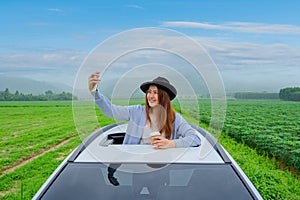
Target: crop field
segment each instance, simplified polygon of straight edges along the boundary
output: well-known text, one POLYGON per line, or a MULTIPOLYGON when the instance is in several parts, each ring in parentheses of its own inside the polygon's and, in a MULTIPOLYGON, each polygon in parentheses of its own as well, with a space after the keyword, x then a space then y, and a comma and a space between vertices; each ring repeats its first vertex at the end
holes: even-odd
MULTIPOLYGON (((300 102, 294 102, 271 100, 229 100, 227 103, 227 108, 226 117, 223 130, 238 141, 244 143, 253 148, 261 152, 266 153, 270 156, 274 157, 287 167, 299 174, 300 168, 300 102)), ((209 103, 204 101, 202 106, 203 110, 200 119, 203 122, 208 123, 210 119, 209 117, 210 108, 209 103)))
POLYGON ((230 107, 233 111, 229 112, 225 127, 228 133, 239 141, 243 141, 250 146, 267 152, 269 155, 273 156, 288 166, 292 166, 298 173, 300 170, 300 106, 299 102, 285 102, 281 101, 271 102, 264 102, 255 101, 251 102, 245 102, 237 104, 232 103, 230 107), (235 116, 239 115, 239 117, 235 116))
MULTIPOLYGON (((234 158, 259 190, 265 199, 300 199, 300 189, 299 173, 297 173, 299 161, 300 115, 300 103, 273 101, 228 101, 226 118, 224 128, 224 133, 218 138, 220 142, 234 158), (291 171, 285 170, 278 164, 278 160, 285 163, 291 171), (269 156, 275 157, 270 160, 269 156)), ((0 109, 0 199, 31 199, 40 187, 62 161, 81 141, 73 119, 72 108, 72 102, 64 101, 57 101, 53 102, 1 102, 0 109)), ((89 134, 96 128, 115 122, 105 117, 97 111, 99 126, 86 125, 84 132, 79 128, 79 134, 89 134)), ((204 127, 210 115, 210 106, 208 101, 200 102, 201 114, 200 119, 204 127)), ((189 120, 192 111, 182 113, 189 120)))

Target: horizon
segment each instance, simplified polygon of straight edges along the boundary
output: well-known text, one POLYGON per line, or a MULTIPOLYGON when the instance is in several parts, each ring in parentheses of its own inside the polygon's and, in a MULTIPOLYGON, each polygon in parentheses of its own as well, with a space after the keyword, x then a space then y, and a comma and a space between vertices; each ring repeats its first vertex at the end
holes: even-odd
MULTIPOLYGON (((1 79, 0 80, 0 84, 1 82, 0 92, 4 92, 7 88, 9 92, 9 93, 13 94, 17 92, 27 95, 27 94, 40 95, 45 94, 45 92, 49 91, 49 90, 55 94, 61 93, 64 92, 69 93, 73 93, 72 91, 72 87, 66 88, 64 84, 63 86, 65 87, 59 87, 60 84, 53 83, 49 82, 44 82, 27 78, 17 78, 21 80, 22 84, 21 83, 22 87, 18 87, 15 85, 21 85, 18 83, 16 83, 11 86, 6 87, 6 86, 2 84, 1 79), (41 87, 33 88, 33 90, 24 89, 24 88, 28 88, 26 84, 23 84, 25 82, 22 82, 23 81, 30 81, 28 82, 31 86, 33 84, 37 85, 42 84, 42 86, 41 87), (50 87, 44 87, 46 86, 44 85, 48 86, 50 87), (55 85, 50 85, 53 84, 55 85)), ((287 87, 281 88, 277 91, 252 91, 248 90, 226 91, 226 96, 233 96, 238 93, 252 93, 261 94, 265 93, 270 94, 279 94, 281 89, 290 88, 300 88, 299 86, 291 86, 287 87)), ((144 98, 142 93, 140 92, 135 91, 132 98, 136 98, 134 97, 140 98, 144 98)), ((196 94, 202 98, 204 97, 208 97, 210 95, 208 91, 204 92, 206 93, 196 94)), ((109 87, 108 88, 104 88, 103 91, 106 95, 110 96, 109 87)), ((192 94, 177 94, 183 98, 190 96, 192 96, 192 94)), ((138 85, 136 89, 137 91, 138 89, 138 85)), ((7 77, 5 78, 9 78, 11 77, 7 77)), ((122 96, 118 97, 121 98, 122 96)), ((89 91, 84 91, 87 92, 89 91)), ((87 94, 89 93, 84 93, 87 94)))

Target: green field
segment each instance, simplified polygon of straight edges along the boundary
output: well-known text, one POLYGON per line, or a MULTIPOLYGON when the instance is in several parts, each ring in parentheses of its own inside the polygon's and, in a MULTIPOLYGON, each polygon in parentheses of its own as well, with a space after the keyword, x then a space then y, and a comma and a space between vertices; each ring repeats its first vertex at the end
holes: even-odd
MULTIPOLYGON (((259 190, 265 199, 300 199, 300 186, 299 175, 296 169, 299 157, 300 119, 300 103, 273 101, 239 101, 227 101, 227 111, 223 134, 218 138, 220 142, 234 158, 259 190), (294 173, 287 170, 281 170, 283 161, 294 173), (281 158, 277 151, 282 153, 286 159, 281 158), (273 155, 278 160, 269 158, 273 155), (268 149, 275 149, 274 153, 268 149)), ((72 102, 0 102, 0 121, 1 125, 0 140, 0 199, 31 199, 39 188, 62 161, 81 141, 74 123, 72 111, 72 102), (24 162, 30 158, 34 158, 29 162, 24 162)), ((206 126, 210 116, 210 104, 206 102, 200 102, 202 126, 206 126)), ((79 134, 91 133, 95 128, 115 122, 98 113, 99 126, 92 124, 86 127, 85 133, 79 134)), ((182 112, 185 117, 190 120, 192 110, 188 112, 182 112)))
MULTIPOLYGON (((267 153, 269 156, 274 157, 284 165, 297 173, 300 171, 300 103, 298 102, 271 100, 228 100, 227 105, 226 116, 224 124, 223 131, 228 133, 228 135, 234 138, 241 143, 244 143, 253 148, 263 153, 267 153)), ((209 123, 210 119, 210 105, 209 101, 202 101, 200 121, 204 123, 209 123)))

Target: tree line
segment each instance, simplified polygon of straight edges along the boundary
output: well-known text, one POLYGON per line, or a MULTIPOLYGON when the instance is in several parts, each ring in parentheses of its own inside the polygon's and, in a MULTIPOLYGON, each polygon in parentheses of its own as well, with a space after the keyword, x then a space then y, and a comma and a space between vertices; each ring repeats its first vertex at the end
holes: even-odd
MULTIPOLYGON (((0 101, 45 101, 64 100, 72 100, 74 96, 70 93, 63 92, 58 94, 53 93, 51 90, 46 91, 45 94, 34 95, 30 94, 24 94, 17 91, 15 93, 11 93, 7 87, 5 90, 6 91, 0 91, 0 101)), ((75 97, 74 97, 75 100, 77 98, 75 97)))
POLYGON ((277 93, 258 92, 238 92, 234 94, 234 97, 238 99, 279 99, 279 94, 277 93))
POLYGON ((280 90, 279 95, 280 99, 290 101, 300 101, 300 87, 287 87, 289 88, 284 88, 280 90))
POLYGON ((238 99, 277 99, 289 101, 300 101, 300 87, 289 87, 287 88, 282 88, 279 93, 275 93, 259 92, 238 92, 234 94, 234 97, 238 99))

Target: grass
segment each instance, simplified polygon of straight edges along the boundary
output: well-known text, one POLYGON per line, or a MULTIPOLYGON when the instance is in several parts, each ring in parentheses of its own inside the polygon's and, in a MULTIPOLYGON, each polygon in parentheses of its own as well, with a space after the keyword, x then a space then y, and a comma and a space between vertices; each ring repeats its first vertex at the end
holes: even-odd
POLYGON ((6 168, 16 163, 20 162, 24 159, 32 156, 58 143, 64 139, 71 136, 77 135, 74 123, 72 117, 71 106, 71 102, 52 102, 47 104, 43 102, 27 103, 29 102, 23 103, 18 102, 10 103, 6 102, 0 106, 1 115, 0 116, 1 125, 0 142, 0 172, 6 168))
POLYGON ((72 152, 81 141, 79 137, 77 137, 72 139, 65 145, 53 151, 49 152, 27 164, 15 170, 0 177, 0 190, 2 194, 1 199, 31 199, 35 194, 40 187, 63 160, 66 156, 72 152))
POLYGON ((293 200, 300 199, 300 182, 298 178, 289 171, 284 171, 277 168, 277 164, 275 159, 270 160, 267 155, 260 155, 256 150, 252 149, 246 145, 237 142, 225 134, 222 134, 219 141, 235 160, 256 187, 263 197, 265 199, 286 199, 293 200))

